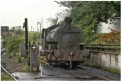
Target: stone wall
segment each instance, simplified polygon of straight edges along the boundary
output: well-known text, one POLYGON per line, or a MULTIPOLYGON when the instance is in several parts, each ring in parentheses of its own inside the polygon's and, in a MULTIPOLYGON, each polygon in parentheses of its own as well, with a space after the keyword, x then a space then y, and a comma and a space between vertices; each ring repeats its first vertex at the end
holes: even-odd
POLYGON ((106 53, 98 52, 91 52, 91 55, 90 62, 96 65, 96 66, 103 67, 109 67, 119 69, 121 69, 121 54, 120 53, 118 54, 113 54, 109 52, 110 53, 106 52, 108 53, 104 52, 106 53))

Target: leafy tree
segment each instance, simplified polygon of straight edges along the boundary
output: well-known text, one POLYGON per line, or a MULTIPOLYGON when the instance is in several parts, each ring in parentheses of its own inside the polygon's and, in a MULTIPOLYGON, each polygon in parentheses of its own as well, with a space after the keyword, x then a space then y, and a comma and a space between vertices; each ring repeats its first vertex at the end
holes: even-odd
POLYGON ((120 2, 118 1, 59 1, 61 2, 54 1, 57 3, 61 5, 62 6, 68 7, 71 13, 71 15, 69 15, 73 18, 73 22, 72 23, 76 26, 78 27, 84 32, 85 36, 85 42, 89 43, 89 42, 95 38, 96 38, 98 32, 97 31, 98 27, 100 26, 100 22, 104 22, 107 23, 109 19, 111 21, 112 21, 116 19, 116 17, 120 17, 120 2))
POLYGON ((24 42, 24 34, 22 30, 16 30, 12 32, 13 33, 8 35, 10 36, 8 36, 4 39, 6 51, 11 54, 11 53, 15 54, 19 52, 19 44, 22 42, 24 42), (12 36, 12 34, 13 34, 13 35, 12 36))
POLYGON ((40 46, 41 42, 41 33, 39 32, 29 32, 29 38, 28 36, 29 42, 32 44, 30 45, 37 44, 37 42, 40 46))
POLYGON ((58 18, 49 18, 48 21, 51 22, 51 25, 57 25, 58 18))

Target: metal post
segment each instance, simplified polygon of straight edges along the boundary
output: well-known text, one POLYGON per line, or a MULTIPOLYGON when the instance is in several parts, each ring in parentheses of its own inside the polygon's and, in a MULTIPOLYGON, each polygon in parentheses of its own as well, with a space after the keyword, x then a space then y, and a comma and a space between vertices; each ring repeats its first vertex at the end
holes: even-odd
POLYGON ((28 21, 26 17, 25 20, 25 38, 26 50, 27 56, 28 54, 28 21))
POLYGON ((28 45, 29 47, 28 42, 28 21, 26 17, 25 20, 25 21, 23 25, 23 28, 25 28, 25 43, 26 49, 26 53, 27 57, 26 55, 27 64, 30 65, 30 63, 28 53, 29 53, 28 50, 28 45))
POLYGON ((39 22, 38 21, 37 25, 40 24, 40 33, 41 31, 41 23, 39 22))

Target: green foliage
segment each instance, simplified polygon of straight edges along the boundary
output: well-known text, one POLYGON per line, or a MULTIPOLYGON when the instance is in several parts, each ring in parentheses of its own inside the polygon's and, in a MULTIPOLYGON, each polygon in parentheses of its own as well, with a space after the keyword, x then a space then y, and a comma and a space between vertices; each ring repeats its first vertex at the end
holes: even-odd
MULTIPOLYGON (((9 54, 14 54, 15 55, 16 53, 17 55, 20 50, 19 47, 20 49, 20 43, 26 42, 25 41, 25 35, 23 30, 14 30, 12 33, 5 37, 4 41, 5 49, 6 47, 6 52, 9 54)), ((39 32, 29 32, 28 35, 28 39, 31 44, 31 45, 36 43, 41 44, 41 42, 40 37, 41 39, 40 35, 41 36, 39 32)))
POLYGON ((12 77, 5 73, 1 72, 1 80, 3 81, 7 81, 8 80, 9 81, 14 80, 12 77))
POLYGON ((84 64, 89 66, 92 67, 99 68, 105 71, 106 71, 116 74, 120 74, 120 69, 108 67, 100 67, 95 64, 90 62, 91 61, 85 61, 85 63, 84 64))
POLYGON ((76 26, 80 28, 84 33, 85 37, 85 41, 86 43, 90 43, 91 41, 89 40, 94 40, 92 39, 96 38, 96 34, 98 33, 97 30, 100 25, 100 22, 104 22, 107 23, 109 19, 110 20, 112 21, 116 19, 115 17, 120 17, 120 2, 118 1, 63 1, 57 2, 56 0, 56 3, 60 4, 62 6, 68 7, 71 13, 71 15, 70 15, 73 19, 72 23, 76 26))
POLYGON ((45 58, 47 57, 41 57, 39 61, 40 61, 40 64, 45 64, 46 63, 46 59, 45 58))
POLYGON ((23 72, 30 72, 30 67, 27 65, 25 65, 21 68, 23 72))
POLYGON ((19 30, 17 30, 11 33, 14 35, 11 35, 11 34, 4 39, 5 44, 6 52, 15 54, 15 53, 19 52, 19 44, 24 41, 24 36, 23 31, 19 30))
POLYGON ((105 67, 101 69, 104 69, 102 70, 108 71, 115 74, 120 74, 120 69, 113 68, 109 67, 105 67))
POLYGON ((91 67, 100 68, 100 67, 93 63, 89 61, 85 61, 84 64, 91 67))
POLYGON ((120 44, 120 33, 121 32, 117 31, 112 30, 112 32, 104 34, 100 34, 98 35, 96 40, 92 41, 95 43, 100 44, 120 44))
POLYGON ((32 44, 30 45, 37 44, 41 45, 41 33, 39 32, 29 32, 29 38, 28 38, 30 43, 32 44))
POLYGON ((51 22, 51 25, 57 25, 58 18, 49 18, 48 21, 51 22))
MULTIPOLYGON (((90 22, 92 21, 94 21, 107 22, 110 17, 111 20, 114 16, 119 17, 120 15, 120 2, 118 1, 61 1, 56 3, 63 5, 61 6, 65 6, 71 8, 70 11, 71 9, 71 17, 74 18, 74 21, 77 21, 85 19, 88 15, 89 17, 87 18, 92 20, 87 20, 87 21, 91 21, 89 22, 88 24, 94 23, 92 22, 90 22)), ((86 21, 86 24, 88 23, 86 21)))

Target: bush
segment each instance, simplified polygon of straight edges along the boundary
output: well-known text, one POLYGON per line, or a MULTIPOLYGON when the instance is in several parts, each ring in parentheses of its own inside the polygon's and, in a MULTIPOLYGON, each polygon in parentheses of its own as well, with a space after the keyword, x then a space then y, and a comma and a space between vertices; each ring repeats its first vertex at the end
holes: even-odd
POLYGON ((119 31, 115 31, 113 30, 112 32, 98 35, 98 37, 95 41, 95 43, 102 44, 120 44, 120 32, 119 31))
POLYGON ((13 55, 16 55, 16 53, 18 53, 19 52, 19 45, 21 42, 24 42, 24 34, 22 30, 16 30, 16 31, 12 32, 12 34, 9 34, 8 36, 5 37, 5 39, 4 39, 4 45, 5 45, 6 51, 8 53, 13 55), (13 34, 13 35, 12 34, 13 34))
POLYGON ((11 76, 7 74, 2 72, 1 75, 1 81, 13 81, 14 80, 11 76))

